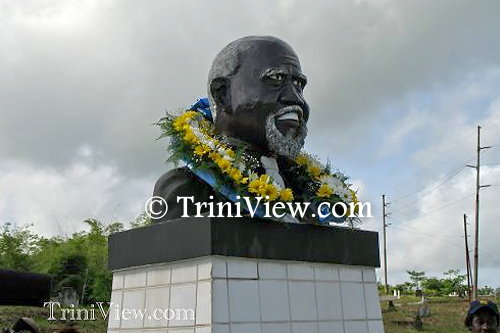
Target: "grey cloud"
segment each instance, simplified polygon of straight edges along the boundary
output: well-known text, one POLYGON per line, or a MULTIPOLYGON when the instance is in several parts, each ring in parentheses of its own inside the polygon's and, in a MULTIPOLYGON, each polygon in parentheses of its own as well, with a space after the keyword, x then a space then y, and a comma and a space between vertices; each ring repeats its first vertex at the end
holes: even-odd
MULTIPOLYGON (((345 146, 345 135, 354 125, 360 142, 370 133, 371 123, 386 103, 404 98, 405 94, 437 84, 444 84, 465 73, 498 63, 500 47, 492 39, 499 26, 495 16, 498 2, 477 3, 450 1, 406 1, 374 3, 368 2, 248 2, 244 1, 214 2, 151 1, 147 2, 122 1, 81 3, 59 2, 30 2, 4 4, 1 23, 3 34, 9 37, 1 46, 0 85, 1 96, 0 151, 2 155, 32 163, 57 167, 66 166, 79 145, 87 144, 102 154, 103 161, 114 165, 127 175, 158 174, 164 167, 164 143, 155 142, 158 130, 149 125, 162 116, 164 109, 182 108, 205 94, 206 75, 213 56, 229 41, 247 34, 270 34, 280 36, 294 46, 310 79, 306 92, 313 110, 310 126, 318 133, 338 132, 333 148, 342 152, 345 146)), ((309 145, 319 145, 319 139, 310 134, 309 145)))

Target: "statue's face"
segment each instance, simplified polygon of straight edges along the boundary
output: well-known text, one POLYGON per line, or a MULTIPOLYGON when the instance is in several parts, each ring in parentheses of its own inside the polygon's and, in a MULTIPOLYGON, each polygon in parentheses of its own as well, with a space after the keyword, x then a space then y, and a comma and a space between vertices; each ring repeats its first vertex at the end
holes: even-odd
POLYGON ((309 108, 303 96, 303 89, 306 83, 306 77, 302 74, 299 61, 296 55, 288 45, 269 41, 254 44, 251 48, 242 53, 240 67, 230 80, 228 92, 228 107, 221 130, 224 134, 238 138, 251 144, 265 153, 269 153, 273 155, 282 155, 291 158, 295 157, 302 147, 307 133, 306 123, 309 117, 309 108))

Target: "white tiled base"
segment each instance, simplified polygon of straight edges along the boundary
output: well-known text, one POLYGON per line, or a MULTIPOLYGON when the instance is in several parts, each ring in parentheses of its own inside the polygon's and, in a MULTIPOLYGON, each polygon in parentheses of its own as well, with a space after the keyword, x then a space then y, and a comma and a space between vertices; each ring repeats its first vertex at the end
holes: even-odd
POLYGON ((331 264, 213 256, 189 260, 115 271, 113 275, 113 288, 109 316, 108 333, 286 333, 384 333, 374 268, 331 264), (138 314, 140 309, 144 315, 138 314))

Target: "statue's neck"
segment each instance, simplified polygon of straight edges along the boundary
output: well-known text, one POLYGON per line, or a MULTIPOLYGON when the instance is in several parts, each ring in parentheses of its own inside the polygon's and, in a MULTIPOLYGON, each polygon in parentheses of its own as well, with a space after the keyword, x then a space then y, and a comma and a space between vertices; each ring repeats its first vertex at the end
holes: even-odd
POLYGON ((267 150, 261 149, 262 148, 256 146, 252 143, 247 142, 237 138, 231 137, 224 137, 223 140, 226 143, 236 148, 244 148, 249 149, 254 153, 260 157, 261 156, 265 156, 273 158, 277 158, 277 156, 276 155, 271 153, 267 150))

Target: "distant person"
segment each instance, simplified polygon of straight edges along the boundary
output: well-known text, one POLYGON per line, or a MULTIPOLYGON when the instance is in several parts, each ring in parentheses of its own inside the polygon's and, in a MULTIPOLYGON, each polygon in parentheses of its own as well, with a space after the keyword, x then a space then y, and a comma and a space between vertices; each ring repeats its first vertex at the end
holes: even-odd
POLYGON ((473 333, 498 333, 498 330, 500 321, 499 312, 496 304, 490 301, 483 300, 479 301, 472 301, 465 320, 465 326, 473 333))

